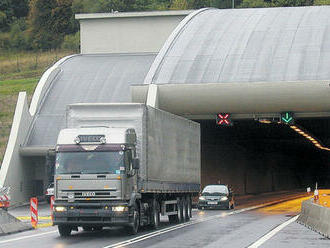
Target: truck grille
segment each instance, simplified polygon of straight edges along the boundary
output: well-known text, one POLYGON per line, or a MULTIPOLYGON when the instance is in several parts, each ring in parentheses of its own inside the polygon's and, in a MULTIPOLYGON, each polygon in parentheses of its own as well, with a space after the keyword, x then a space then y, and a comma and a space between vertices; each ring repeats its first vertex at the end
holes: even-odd
POLYGON ((90 200, 110 199, 117 198, 117 196, 113 193, 117 190, 63 190, 62 193, 63 194, 62 197, 63 199, 67 199, 68 198, 67 194, 70 193, 74 193, 74 196, 75 200, 84 200, 88 198, 90 200))

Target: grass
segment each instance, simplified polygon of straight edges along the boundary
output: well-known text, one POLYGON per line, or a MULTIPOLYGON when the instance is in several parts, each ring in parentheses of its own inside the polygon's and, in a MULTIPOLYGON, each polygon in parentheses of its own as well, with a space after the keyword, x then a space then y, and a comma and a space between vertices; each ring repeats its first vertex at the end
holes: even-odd
POLYGON ((0 53, 0 166, 2 163, 11 128, 14 113, 18 94, 21 91, 26 91, 28 96, 28 102, 30 103, 33 93, 39 79, 44 71, 54 63, 64 56, 75 53, 72 51, 47 51, 49 52, 37 53, 30 52, 10 53, 0 53))
POLYGON ((26 91, 29 97, 29 101, 31 100, 34 89, 37 83, 39 78, 35 77, 36 78, 20 79, 0 81, 0 141, 0 165, 2 162, 3 158, 6 147, 8 140, 14 112, 17 100, 18 93, 21 91, 26 91))
POLYGON ((19 52, 15 53, 9 52, 2 52, 0 56, 0 80, 17 79, 29 78, 33 77, 40 76, 45 69, 57 61, 61 58, 76 52, 72 51, 66 51, 52 50, 54 51, 40 52, 19 52))

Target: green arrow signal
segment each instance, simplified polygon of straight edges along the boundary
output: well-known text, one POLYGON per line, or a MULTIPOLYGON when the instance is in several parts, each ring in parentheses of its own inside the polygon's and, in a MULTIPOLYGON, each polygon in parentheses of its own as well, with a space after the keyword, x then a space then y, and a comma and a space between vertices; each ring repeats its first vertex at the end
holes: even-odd
POLYGON ((284 117, 283 115, 281 118, 286 124, 289 124, 292 120, 293 122, 293 117, 289 114, 291 113, 286 112, 284 117))

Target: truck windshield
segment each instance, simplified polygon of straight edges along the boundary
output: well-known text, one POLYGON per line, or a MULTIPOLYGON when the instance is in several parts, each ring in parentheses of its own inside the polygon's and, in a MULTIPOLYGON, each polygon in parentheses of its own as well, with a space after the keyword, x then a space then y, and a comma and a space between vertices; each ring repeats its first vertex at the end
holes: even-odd
POLYGON ((56 174, 121 174, 125 172, 124 161, 124 151, 118 151, 108 152, 110 151, 103 152, 97 151, 99 152, 61 152, 57 153, 56 158, 56 174))

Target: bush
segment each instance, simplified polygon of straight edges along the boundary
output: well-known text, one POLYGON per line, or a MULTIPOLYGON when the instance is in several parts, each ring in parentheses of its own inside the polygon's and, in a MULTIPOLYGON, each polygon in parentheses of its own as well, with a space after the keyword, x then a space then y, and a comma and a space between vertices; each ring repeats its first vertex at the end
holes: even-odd
POLYGON ((64 40, 61 47, 66 50, 70 50, 74 51, 79 52, 80 44, 80 32, 77 32, 77 33, 69 35, 66 35, 64 38, 64 40))
POLYGON ((27 50, 31 48, 29 44, 28 36, 27 36, 25 31, 26 29, 26 24, 24 19, 21 19, 14 21, 10 28, 10 47, 14 50, 27 50))

